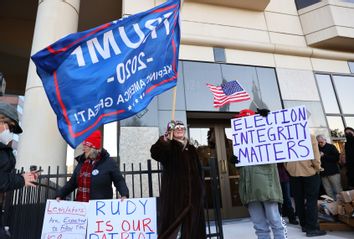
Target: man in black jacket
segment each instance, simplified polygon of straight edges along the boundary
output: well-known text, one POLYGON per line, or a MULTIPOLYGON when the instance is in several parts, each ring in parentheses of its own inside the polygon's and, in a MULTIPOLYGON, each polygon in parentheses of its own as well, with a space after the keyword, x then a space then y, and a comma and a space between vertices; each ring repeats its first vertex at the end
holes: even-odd
MULTIPOLYGON (((19 174, 14 173, 16 161, 11 144, 13 137, 13 133, 18 134, 22 133, 22 130, 18 123, 18 117, 16 109, 10 105, 6 103, 0 102, 0 209, 2 209, 2 203, 6 192, 21 188, 24 186, 36 186, 31 182, 35 181, 39 174, 35 172, 30 172, 19 174)), ((0 239, 7 238, 2 225, 0 225, 0 239)), ((2 213, 0 210, 0 217, 2 213)), ((1 219, 0 223, 2 223, 1 219)))
POLYGON ((342 192, 341 180, 338 162, 339 162, 339 153, 336 147, 332 144, 326 143, 326 138, 322 135, 318 135, 316 138, 317 140, 321 157, 321 166, 324 170, 320 172, 322 183, 327 195, 336 200, 336 194, 342 192))
POLYGON ((18 117, 16 109, 12 106, 6 103, 0 102, 0 191, 1 193, 9 191, 20 188, 24 186, 36 186, 31 182, 35 180, 38 175, 33 172, 18 174, 12 173, 15 167, 16 161, 12 151, 11 142, 14 134, 18 134, 22 133, 22 130, 18 123, 18 117))

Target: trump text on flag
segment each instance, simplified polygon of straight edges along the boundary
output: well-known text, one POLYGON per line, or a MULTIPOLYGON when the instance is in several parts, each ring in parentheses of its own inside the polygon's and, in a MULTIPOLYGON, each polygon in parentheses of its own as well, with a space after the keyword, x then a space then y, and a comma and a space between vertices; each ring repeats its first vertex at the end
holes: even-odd
POLYGON ((157 239, 156 206, 156 198, 137 198, 135 199, 113 200, 94 200, 90 201, 89 210, 89 219, 87 233, 87 239, 109 239, 113 238, 128 239, 157 239))
POLYGON ((32 56, 37 68, 37 72, 41 79, 50 103, 57 116, 59 130, 65 139, 74 148, 102 124, 120 120, 133 116, 146 108, 154 97, 175 86, 177 81, 179 44, 180 40, 179 19, 180 1, 170 0, 150 10, 123 18, 86 31, 72 34, 65 37, 32 56))
POLYGON ((270 112, 267 117, 256 115, 247 117, 232 119, 231 122, 233 147, 234 153, 240 162, 235 166, 243 166, 261 164, 265 164, 313 159, 313 152, 307 118, 306 109, 303 105, 299 107, 289 108, 270 112))

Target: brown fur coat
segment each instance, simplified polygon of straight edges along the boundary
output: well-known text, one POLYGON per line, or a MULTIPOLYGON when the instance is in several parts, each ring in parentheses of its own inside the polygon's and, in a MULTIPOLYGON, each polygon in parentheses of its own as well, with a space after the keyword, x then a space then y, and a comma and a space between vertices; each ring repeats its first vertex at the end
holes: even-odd
POLYGON ((151 157, 163 165, 162 184, 160 196, 158 222, 158 229, 159 239, 165 239, 176 238, 175 235, 181 225, 181 234, 184 239, 206 239, 203 201, 204 193, 204 183, 201 166, 195 147, 187 142, 186 146, 175 140, 169 140, 165 141, 161 136, 158 141, 151 147, 151 157))

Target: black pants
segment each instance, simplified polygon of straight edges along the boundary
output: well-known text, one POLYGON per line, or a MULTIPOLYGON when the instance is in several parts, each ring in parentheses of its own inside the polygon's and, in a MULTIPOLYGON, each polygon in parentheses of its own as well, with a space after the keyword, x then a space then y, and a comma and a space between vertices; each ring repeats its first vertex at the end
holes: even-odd
POLYGON ((281 182, 281 186, 283 198, 283 203, 281 206, 281 214, 283 217, 286 216, 290 219, 288 220, 296 220, 296 218, 293 206, 292 207, 291 197, 290 186, 290 182, 288 181, 284 182, 281 182))
POLYGON ((353 189, 354 187, 354 165, 347 165, 347 173, 348 187, 349 189, 353 189))
MULTIPOLYGON (((10 237, 9 232, 5 231, 4 226, 4 221, 3 204, 3 199, 5 198, 1 198, 2 202, 1 200, 0 207, 0 239, 9 239, 10 237)), ((2 194, 1 196, 3 196, 2 194)))
POLYGON ((6 231, 1 227, 0 230, 0 239, 9 239, 10 238, 6 231))
POLYGON ((308 231, 319 230, 318 217, 318 213, 317 202, 319 194, 320 182, 320 177, 317 173, 316 175, 305 177, 291 177, 290 180, 291 185, 291 189, 294 195, 295 207, 296 212, 300 221, 300 225, 308 231))

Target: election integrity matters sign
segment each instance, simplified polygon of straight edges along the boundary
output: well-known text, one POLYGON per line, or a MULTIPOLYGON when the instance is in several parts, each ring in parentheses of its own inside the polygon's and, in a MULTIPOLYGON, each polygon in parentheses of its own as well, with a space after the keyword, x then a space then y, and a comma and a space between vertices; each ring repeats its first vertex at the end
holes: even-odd
POLYGON ((297 107, 279 110, 270 112, 266 118, 260 115, 255 115, 247 117, 237 118, 231 120, 232 137, 234 154, 238 157, 239 162, 235 166, 244 166, 262 164, 278 163, 312 159, 314 158, 307 118, 307 111, 304 105, 297 107))
POLYGON ((145 109, 155 96, 175 86, 177 81, 179 44, 180 40, 179 18, 180 0, 170 0, 152 9, 117 20, 83 32, 71 34, 63 38, 32 56, 32 60, 36 64, 37 72, 41 79, 50 103, 57 116, 58 126, 62 135, 71 146, 75 147, 80 143, 102 124, 127 118, 132 116, 145 109))

